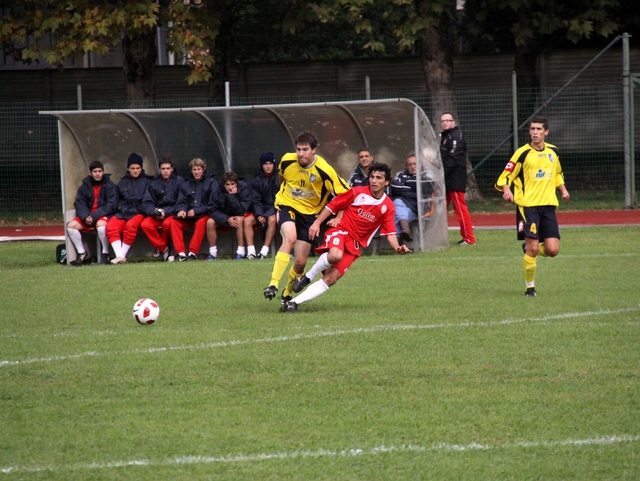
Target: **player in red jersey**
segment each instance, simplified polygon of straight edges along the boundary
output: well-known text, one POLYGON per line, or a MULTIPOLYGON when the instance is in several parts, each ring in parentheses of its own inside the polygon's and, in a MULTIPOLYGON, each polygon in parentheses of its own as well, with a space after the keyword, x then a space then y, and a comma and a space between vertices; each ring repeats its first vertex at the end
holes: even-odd
POLYGON ((381 236, 386 236, 391 247, 399 254, 405 254, 411 251, 405 246, 400 246, 397 240, 394 218, 394 202, 384 193, 391 180, 391 170, 387 164, 374 162, 369 168, 369 186, 353 187, 345 193, 339 195, 327 204, 309 229, 309 236, 311 240, 319 234, 321 225, 329 216, 343 210, 344 214, 338 226, 330 228, 326 233, 324 243, 315 250, 321 256, 312 268, 294 282, 293 291, 297 293, 303 290, 320 272, 324 272, 323 278, 313 284, 303 293, 282 305, 281 310, 285 312, 296 312, 299 305, 323 294, 344 275, 353 262, 360 256, 360 249, 368 246, 379 227, 381 236))

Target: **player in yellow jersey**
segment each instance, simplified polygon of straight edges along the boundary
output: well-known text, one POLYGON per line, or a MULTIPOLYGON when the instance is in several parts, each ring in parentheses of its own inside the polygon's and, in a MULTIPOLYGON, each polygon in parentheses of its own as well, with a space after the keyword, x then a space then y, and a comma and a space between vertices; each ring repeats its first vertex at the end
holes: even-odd
POLYGON ((544 141, 549 132, 547 118, 537 115, 531 120, 529 129, 530 143, 516 150, 494 186, 503 193, 503 199, 517 204, 516 221, 518 239, 523 240, 524 258, 525 295, 535 297, 536 256, 540 255, 546 257, 554 257, 558 254, 560 246, 560 237, 558 223, 556 217, 556 209, 559 205, 555 190, 560 189, 563 201, 568 201, 570 197, 565 185, 557 147, 544 141))
POLYGON ((296 152, 284 154, 277 169, 282 182, 275 199, 275 206, 277 210, 277 222, 283 241, 276 255, 270 283, 264 290, 264 298, 271 300, 278 294, 278 286, 289 264, 291 250, 294 250, 294 263, 289 271, 287 285, 282 294, 283 303, 290 300, 294 281, 303 274, 312 243, 308 232, 318 213, 322 210, 332 194, 338 195, 349 190, 349 186, 323 158, 316 154, 319 139, 311 132, 302 132, 295 138, 296 152))

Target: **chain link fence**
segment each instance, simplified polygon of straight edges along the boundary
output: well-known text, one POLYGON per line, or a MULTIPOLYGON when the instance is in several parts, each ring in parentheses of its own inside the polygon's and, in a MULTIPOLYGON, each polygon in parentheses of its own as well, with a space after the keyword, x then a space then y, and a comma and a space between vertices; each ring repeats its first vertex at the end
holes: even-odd
MULTIPOLYGON (((623 94, 621 85, 592 87, 572 87, 565 90, 540 112, 549 119, 550 134, 547 140, 559 147, 567 184, 571 192, 596 193, 608 192, 622 196, 624 184, 623 94)), ((61 217, 62 208, 57 123, 55 117, 38 115, 41 110, 73 110, 78 107, 73 102, 39 103, 0 103, 0 219, 35 218, 39 217, 52 218, 61 217)), ((467 140, 470 159, 478 186, 482 195, 494 195, 493 185, 515 148, 513 139, 505 140, 512 132, 513 99, 511 90, 462 91, 453 93, 459 124, 467 140)), ((232 106, 364 100, 364 95, 333 95, 329 96, 232 98, 232 106)), ((437 133, 440 127, 438 119, 434 117, 435 100, 426 92, 373 93, 371 99, 396 98, 410 98, 428 114, 437 133)), ((521 122, 556 92, 552 88, 533 91, 519 91, 518 102, 521 122)), ((206 99, 182 99, 174 101, 155 101, 153 108, 219 107, 221 103, 206 99)), ((128 103, 83 103, 84 110, 128 108, 128 103)), ((518 144, 522 145, 529 141, 528 129, 524 127, 518 131, 518 144)), ((636 89, 634 101, 634 117, 637 123, 640 113, 640 95, 636 89)), ((636 146, 640 146, 640 136, 637 129, 633 132, 636 146)), ((639 169, 636 167, 636 185, 640 185, 639 169)), ((640 153, 635 152, 637 167, 640 153)))

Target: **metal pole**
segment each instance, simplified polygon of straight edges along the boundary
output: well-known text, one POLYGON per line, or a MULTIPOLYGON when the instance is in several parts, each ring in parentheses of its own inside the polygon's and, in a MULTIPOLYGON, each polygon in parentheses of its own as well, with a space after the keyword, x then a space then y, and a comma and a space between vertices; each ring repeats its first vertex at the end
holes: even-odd
POLYGON ((366 76, 365 79, 365 96, 366 100, 370 100, 370 80, 369 76, 366 76))
POLYGON ((225 106, 228 107, 230 106, 230 85, 228 81, 226 81, 225 84, 225 106))
POLYGON ((623 64, 623 105, 624 123, 623 127, 624 137, 624 147, 625 199, 624 208, 629 209, 633 208, 633 186, 632 188, 633 170, 631 159, 631 115, 632 115, 630 103, 631 98, 629 58, 629 34, 625 32, 622 36, 623 64))
POLYGON ((513 117, 513 136, 514 142, 513 149, 514 151, 519 148, 518 129, 518 112, 517 89, 517 76, 516 71, 512 71, 512 95, 513 117))
POLYGON ((77 110, 83 110, 82 101, 82 88, 80 84, 77 84, 77 110))
MULTIPOLYGON (((531 119, 546 107, 550 103, 568 86, 580 75, 616 43, 623 36, 618 36, 613 40, 602 50, 586 65, 557 91, 532 114, 524 121, 519 126, 523 127, 528 124, 531 119)), ((473 174, 481 166, 513 136, 514 133, 510 134, 466 174, 470 175, 473 174)))

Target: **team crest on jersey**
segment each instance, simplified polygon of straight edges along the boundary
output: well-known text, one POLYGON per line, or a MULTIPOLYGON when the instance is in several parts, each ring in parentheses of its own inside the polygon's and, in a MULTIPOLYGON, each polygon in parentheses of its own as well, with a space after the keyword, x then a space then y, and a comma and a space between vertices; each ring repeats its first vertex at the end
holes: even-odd
POLYGON ((383 205, 381 209, 381 213, 384 214, 387 212, 387 206, 385 205, 383 205))
POLYGON ((309 178, 309 180, 312 182, 316 182, 314 181, 318 178, 314 175, 316 174, 311 174, 309 178))
POLYGON ((549 153, 548 156, 550 162, 553 162, 554 161, 554 157, 553 154, 549 153))

